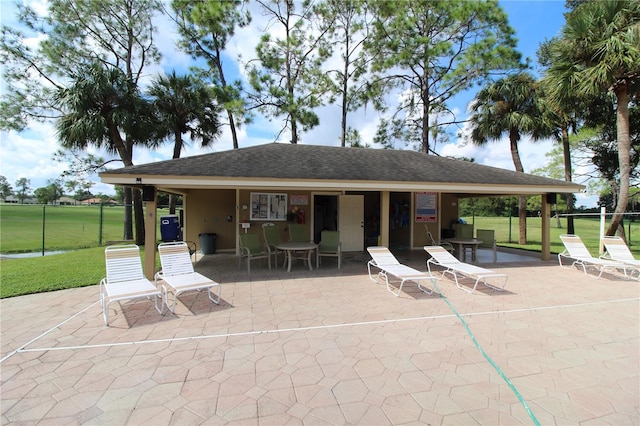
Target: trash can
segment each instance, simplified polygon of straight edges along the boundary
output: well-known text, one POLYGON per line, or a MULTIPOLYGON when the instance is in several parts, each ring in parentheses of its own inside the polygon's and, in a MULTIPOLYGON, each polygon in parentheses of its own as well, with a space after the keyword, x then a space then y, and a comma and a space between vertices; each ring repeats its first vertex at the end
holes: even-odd
POLYGON ((217 235, 214 233, 199 233, 201 253, 204 255, 211 254, 215 254, 216 250, 216 241, 217 235))
POLYGON ((179 240, 180 235, 180 226, 179 219, 177 215, 167 215, 160 218, 161 222, 160 225, 161 237, 163 242, 179 240))

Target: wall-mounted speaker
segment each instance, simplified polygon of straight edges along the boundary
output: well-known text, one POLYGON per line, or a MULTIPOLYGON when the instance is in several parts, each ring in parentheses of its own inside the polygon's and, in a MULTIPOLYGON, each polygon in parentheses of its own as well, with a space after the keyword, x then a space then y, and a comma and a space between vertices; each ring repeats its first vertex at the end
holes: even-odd
POLYGON ((156 188, 153 186, 143 186, 142 189, 142 200, 145 201, 154 201, 155 199, 156 192, 156 188))
POLYGON ((547 196, 547 200, 548 204, 556 204, 557 200, 557 194, 555 193, 548 193, 547 196))

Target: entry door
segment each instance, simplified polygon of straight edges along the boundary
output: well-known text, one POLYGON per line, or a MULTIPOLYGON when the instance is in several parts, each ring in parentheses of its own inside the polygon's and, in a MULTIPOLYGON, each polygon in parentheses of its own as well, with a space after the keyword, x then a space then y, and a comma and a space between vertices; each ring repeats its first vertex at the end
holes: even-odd
POLYGON ((340 240, 342 244, 341 248, 343 252, 354 251, 364 251, 364 196, 360 195, 340 195, 338 198, 338 210, 339 214, 338 221, 338 229, 340 233, 340 240))

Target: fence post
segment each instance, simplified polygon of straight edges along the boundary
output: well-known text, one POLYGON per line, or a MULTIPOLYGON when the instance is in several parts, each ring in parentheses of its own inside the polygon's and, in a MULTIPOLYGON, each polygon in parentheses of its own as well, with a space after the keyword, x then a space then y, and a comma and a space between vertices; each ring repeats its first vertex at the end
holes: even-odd
POLYGON ((99 246, 102 246, 103 226, 103 204, 101 201, 99 211, 99 246))
POLYGON ((602 206, 601 208, 600 219, 600 230, 599 253, 601 256, 604 252, 603 237, 605 232, 606 218, 606 207, 602 206))
POLYGON ((42 256, 45 256, 45 237, 46 209, 46 204, 43 204, 42 217, 42 256))

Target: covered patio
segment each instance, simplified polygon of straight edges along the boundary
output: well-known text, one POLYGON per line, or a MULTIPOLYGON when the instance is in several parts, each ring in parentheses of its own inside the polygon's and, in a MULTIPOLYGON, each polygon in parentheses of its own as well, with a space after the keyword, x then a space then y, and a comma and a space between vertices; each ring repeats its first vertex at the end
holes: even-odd
MULTIPOLYGON (((500 251, 497 263, 486 264, 510 276, 505 292, 483 289, 471 295, 458 289, 451 280, 436 281, 438 291, 429 296, 407 283, 398 299, 390 295, 383 283, 374 284, 366 274, 366 253, 346 254, 340 271, 327 259, 318 270, 295 265, 292 271, 255 266, 249 279, 245 268, 238 269, 233 254, 214 254, 200 259, 195 269, 222 284, 222 304, 214 306, 203 292, 181 295, 175 314, 159 315, 147 301, 115 306, 111 327, 104 327, 96 286, 0 300, 0 324, 2 328, 0 405, 3 424, 298 424, 535 424, 640 424, 640 290, 637 283, 610 276, 592 280, 577 270, 561 269, 556 262, 500 251)), ((424 271, 424 253, 410 250, 394 252, 402 262, 424 271)))

